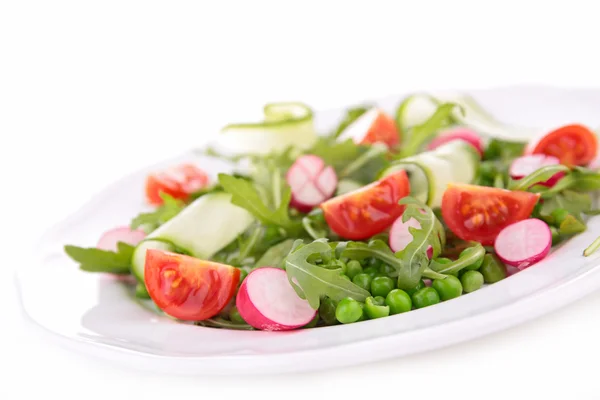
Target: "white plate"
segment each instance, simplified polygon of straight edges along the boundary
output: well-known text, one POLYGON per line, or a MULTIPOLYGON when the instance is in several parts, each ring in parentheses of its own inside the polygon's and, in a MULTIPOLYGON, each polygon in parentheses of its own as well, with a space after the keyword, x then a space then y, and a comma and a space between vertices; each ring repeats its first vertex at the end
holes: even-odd
MULTIPOLYGON (((541 262, 500 282, 446 303, 400 315, 348 325, 276 333, 272 332, 220 330, 179 323, 158 314, 134 298, 132 286, 113 278, 81 272, 62 252, 63 244, 94 245, 100 233, 117 225, 125 224, 143 208, 143 183, 148 171, 185 160, 198 161, 198 156, 190 153, 129 175, 106 189, 80 210, 47 233, 41 240, 33 263, 17 272, 24 314, 35 324, 64 344, 82 351, 140 368, 188 374, 270 373, 320 369, 385 359, 433 349, 471 339, 529 320, 576 300, 600 287, 600 269, 596 268, 600 255, 584 258, 581 251, 600 234, 600 217, 591 218, 588 231, 574 238, 541 262)), ((469 92, 485 107, 504 122, 547 129, 566 123, 577 121, 592 126, 600 126, 600 91, 569 90, 535 87, 508 88, 469 92)), ((332 125, 341 115, 339 111, 317 113, 317 126, 324 127, 332 125)), ((379 104, 392 113, 401 96, 381 100, 379 104)), ((213 174, 226 165, 207 158, 203 163, 213 174)))

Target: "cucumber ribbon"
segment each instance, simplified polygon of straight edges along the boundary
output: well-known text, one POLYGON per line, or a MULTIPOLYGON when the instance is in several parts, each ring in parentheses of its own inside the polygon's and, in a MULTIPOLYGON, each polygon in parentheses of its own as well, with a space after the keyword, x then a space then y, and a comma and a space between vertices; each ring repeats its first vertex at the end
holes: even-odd
POLYGON ((284 150, 290 147, 301 149, 308 149, 316 142, 317 136, 314 126, 312 109, 303 103, 295 102, 267 103, 263 110, 264 118, 262 122, 248 123, 239 123, 226 125, 221 131, 217 144, 225 152, 236 154, 253 154, 262 155, 284 150))

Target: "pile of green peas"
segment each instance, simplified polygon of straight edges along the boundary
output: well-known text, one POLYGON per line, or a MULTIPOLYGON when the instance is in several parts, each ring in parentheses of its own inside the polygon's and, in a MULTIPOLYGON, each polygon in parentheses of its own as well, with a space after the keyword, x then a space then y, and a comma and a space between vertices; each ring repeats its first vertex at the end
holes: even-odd
MULTIPOLYGON (((435 279, 428 285, 422 279, 416 287, 409 290, 403 290, 397 287, 397 279, 390 276, 394 268, 375 259, 368 259, 361 262, 354 260, 345 261, 335 260, 335 264, 327 267, 334 268, 340 268, 344 276, 355 284, 370 292, 371 296, 366 299, 364 303, 351 298, 346 298, 336 302, 329 298, 325 298, 321 303, 318 316, 323 325, 345 324, 357 322, 369 319, 376 319, 434 305, 480 289, 485 283, 491 284, 506 278, 507 274, 505 265, 493 254, 487 254, 482 258, 464 268, 455 275, 447 275, 445 279, 435 279)), ((435 260, 440 263, 451 263, 449 259, 439 258, 435 260)))

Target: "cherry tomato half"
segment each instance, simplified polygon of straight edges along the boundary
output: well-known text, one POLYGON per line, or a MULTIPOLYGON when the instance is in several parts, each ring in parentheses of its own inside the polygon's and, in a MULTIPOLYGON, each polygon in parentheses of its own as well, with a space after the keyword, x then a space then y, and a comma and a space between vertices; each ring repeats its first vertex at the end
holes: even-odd
POLYGON ((324 217, 330 228, 341 237, 353 240, 360 240, 368 238, 385 230, 403 213, 405 207, 398 204, 399 200, 408 195, 410 191, 409 181, 406 172, 402 170, 355 191, 330 199, 320 205, 324 213, 324 217))
POLYGON ((372 108, 361 116, 344 130, 340 136, 340 140, 352 138, 355 143, 360 144, 373 144, 379 142, 386 144, 390 148, 396 148, 400 142, 400 133, 393 118, 383 111, 377 108, 372 108))
POLYGON ((589 129, 582 125, 574 124, 561 127, 547 134, 535 143, 530 146, 529 154, 543 154, 557 157, 563 165, 571 166, 578 165, 586 165, 595 158, 598 148, 598 143, 596 135, 589 129))
POLYGON ((154 249, 147 250, 144 280, 150 296, 157 306, 167 314, 181 320, 199 321, 215 316, 226 306, 234 295, 240 278, 240 270, 231 266, 198 259, 192 257, 154 249))
POLYGON ((442 198, 442 215, 445 223, 454 234, 463 240, 479 242, 484 245, 492 245, 496 237, 504 227, 529 217, 541 195, 522 191, 511 191, 503 189, 464 184, 449 184, 442 198))
POLYGON ((209 179, 205 172, 193 165, 189 164, 183 164, 167 170, 147 176, 146 185, 146 197, 151 204, 159 206, 163 203, 160 193, 163 192, 175 198, 183 200, 187 200, 190 194, 201 189, 207 185, 209 179))

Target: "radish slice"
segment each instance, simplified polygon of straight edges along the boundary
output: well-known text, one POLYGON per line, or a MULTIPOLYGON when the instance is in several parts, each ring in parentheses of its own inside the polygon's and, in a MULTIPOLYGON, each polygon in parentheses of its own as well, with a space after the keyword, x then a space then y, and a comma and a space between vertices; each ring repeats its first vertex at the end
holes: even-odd
POLYGON ((248 324, 257 329, 271 331, 290 330, 304 326, 313 320, 317 311, 312 309, 307 301, 298 296, 289 282, 286 272, 282 269, 270 267, 263 267, 254 270, 245 278, 239 289, 236 299, 236 305, 242 317, 248 324))
MULTIPOLYGON (((389 240, 389 245, 392 251, 397 252, 405 249, 408 244, 413 240, 413 236, 409 231, 409 226, 420 230, 421 226, 417 219, 411 218, 406 222, 402 222, 402 215, 395 220, 390 229, 389 240)), ((431 258, 433 254, 433 248, 429 245, 427 252, 428 257, 431 258)))
POLYGON ((508 265, 506 265, 507 277, 515 274, 520 271, 517 267, 512 266, 508 265))
POLYGON ((442 145, 455 140, 461 140, 472 145, 476 149, 480 155, 483 155, 484 144, 480 136, 474 131, 470 129, 464 128, 454 128, 456 129, 447 130, 443 132, 430 142, 427 147, 428 150, 433 150, 442 145))
POLYGON ((536 263, 545 257, 549 253, 552 242, 552 234, 547 224, 539 219, 526 219, 510 225, 503 229, 497 237, 494 244, 494 248, 497 255, 505 264, 510 265, 522 270, 536 263))
POLYGON ((128 227, 118 227, 104 233, 99 240, 96 247, 101 250, 112 251, 116 251, 118 250, 117 246, 118 242, 123 242, 135 246, 146 237, 146 233, 141 230, 132 230, 128 227))
MULTIPOLYGON (((514 160, 511 165, 509 171, 511 178, 518 180, 534 172, 542 167, 550 165, 559 165, 560 161, 557 157, 540 154, 535 154, 531 155, 525 155, 514 160)), ((564 172, 559 172, 546 181, 539 184, 549 187, 553 186, 565 175, 564 172)))
POLYGON ((335 170, 330 166, 326 166, 324 162, 320 157, 313 155, 306 155, 297 159, 287 172, 286 179, 291 188, 292 194, 291 206, 302 212, 308 212, 333 196, 338 182, 335 170))

